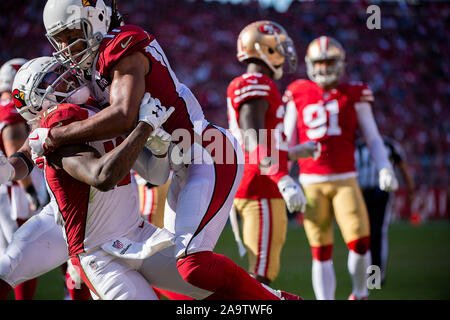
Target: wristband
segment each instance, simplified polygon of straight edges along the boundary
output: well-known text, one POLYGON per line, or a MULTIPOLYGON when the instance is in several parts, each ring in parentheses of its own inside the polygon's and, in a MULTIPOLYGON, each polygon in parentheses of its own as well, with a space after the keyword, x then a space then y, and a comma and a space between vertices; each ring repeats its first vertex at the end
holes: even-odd
POLYGON ((32 161, 28 159, 28 158, 24 153, 20 152, 16 152, 10 156, 10 158, 15 157, 20 158, 24 161, 27 166, 28 170, 27 177, 30 174, 34 167, 34 165, 32 161))

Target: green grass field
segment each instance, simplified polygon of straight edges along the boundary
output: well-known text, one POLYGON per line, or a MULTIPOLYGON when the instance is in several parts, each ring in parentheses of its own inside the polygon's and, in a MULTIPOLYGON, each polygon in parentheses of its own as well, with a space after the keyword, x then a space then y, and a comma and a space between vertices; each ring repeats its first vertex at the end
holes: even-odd
MULTIPOLYGON (((389 230, 390 250, 387 281, 380 290, 374 289, 370 291, 370 299, 394 300, 403 300, 450 299, 450 223, 446 221, 431 222, 418 226, 412 226, 406 222, 400 222, 392 223, 389 230)), ((314 299, 314 295, 311 282, 311 256, 303 228, 290 223, 285 246, 282 253, 280 274, 277 279, 273 282, 272 287, 301 295, 305 299, 314 299)), ((347 269, 347 249, 337 228, 335 234, 334 263, 337 281, 336 299, 346 299, 351 291, 351 284, 347 269)), ((39 278, 35 299, 42 300, 62 300, 64 291, 60 267, 39 278)), ((240 259, 231 229, 227 225, 218 243, 215 251, 231 258, 245 269, 247 265, 247 256, 240 259)))

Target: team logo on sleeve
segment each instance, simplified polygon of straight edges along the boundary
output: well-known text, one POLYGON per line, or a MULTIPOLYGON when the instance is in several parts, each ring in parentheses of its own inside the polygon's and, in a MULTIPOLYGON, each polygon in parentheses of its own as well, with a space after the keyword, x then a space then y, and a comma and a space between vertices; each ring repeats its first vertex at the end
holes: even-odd
POLYGON ((17 108, 19 109, 26 105, 25 101, 24 100, 24 93, 18 90, 19 89, 14 89, 14 91, 12 93, 14 103, 16 107, 17 108))
POLYGON ((98 0, 82 0, 82 3, 83 7, 92 6, 92 7, 96 7, 97 1, 98 0))

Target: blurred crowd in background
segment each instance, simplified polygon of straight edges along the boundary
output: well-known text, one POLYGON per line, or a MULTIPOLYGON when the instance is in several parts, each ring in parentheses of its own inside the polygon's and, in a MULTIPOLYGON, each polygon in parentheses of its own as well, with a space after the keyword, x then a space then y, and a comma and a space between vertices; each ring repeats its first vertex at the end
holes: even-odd
MULTIPOLYGON (((185 83, 197 96, 209 121, 227 128, 226 103, 226 89, 230 81, 244 71, 244 67, 236 59, 236 40, 241 28, 255 20, 268 19, 281 23, 294 40, 299 57, 299 67, 296 74, 285 76, 279 84, 283 92, 288 83, 299 77, 306 78, 304 58, 307 45, 313 38, 323 35, 333 36, 343 44, 347 54, 346 79, 367 82, 375 93, 374 111, 380 131, 401 143, 407 155, 407 161, 418 186, 429 186, 447 188, 450 169, 450 109, 447 105, 450 94, 450 53, 449 49, 450 29, 449 25, 450 5, 444 2, 415 1, 415 5, 395 1, 377 2, 381 9, 381 30, 369 30, 366 26, 368 1, 321 1, 293 2, 286 13, 281 13, 274 10, 261 8, 256 1, 237 5, 212 2, 177 0, 154 0, 150 1, 118 0, 119 11, 124 15, 127 23, 136 24, 155 36, 165 51, 179 80, 185 83)), ((14 57, 32 58, 51 54, 52 49, 46 38, 42 20, 43 0, 17 2, 8 0, 0 2, 0 64, 14 57)))

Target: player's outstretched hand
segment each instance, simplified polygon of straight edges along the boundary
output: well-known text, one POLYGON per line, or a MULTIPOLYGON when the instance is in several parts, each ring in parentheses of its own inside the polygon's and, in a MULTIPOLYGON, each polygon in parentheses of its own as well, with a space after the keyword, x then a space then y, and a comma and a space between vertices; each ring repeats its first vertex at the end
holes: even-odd
POLYGON ((171 142, 171 135, 161 128, 158 128, 158 129, 152 132, 146 143, 147 148, 148 148, 152 151, 153 155, 160 156, 166 155, 171 142))
POLYGON ((15 171, 13 167, 8 161, 6 157, 0 149, 0 185, 8 182, 12 180, 15 171))
POLYGON ((395 175, 394 171, 390 168, 385 168, 387 167, 380 169, 379 176, 379 185, 380 189, 387 192, 392 191, 396 191, 398 188, 398 182, 395 176, 395 175))
POLYGON ((288 209, 290 213, 301 212, 305 212, 306 206, 306 198, 301 188, 293 179, 293 178, 288 175, 286 175, 279 180, 278 185, 279 190, 286 203, 288 209))
POLYGON ((173 106, 168 109, 164 106, 162 106, 160 100, 151 97, 150 93, 146 92, 143 97, 141 103, 139 113, 139 117, 138 121, 142 121, 147 123, 152 127, 154 131, 160 127, 169 117, 175 109, 173 106))

